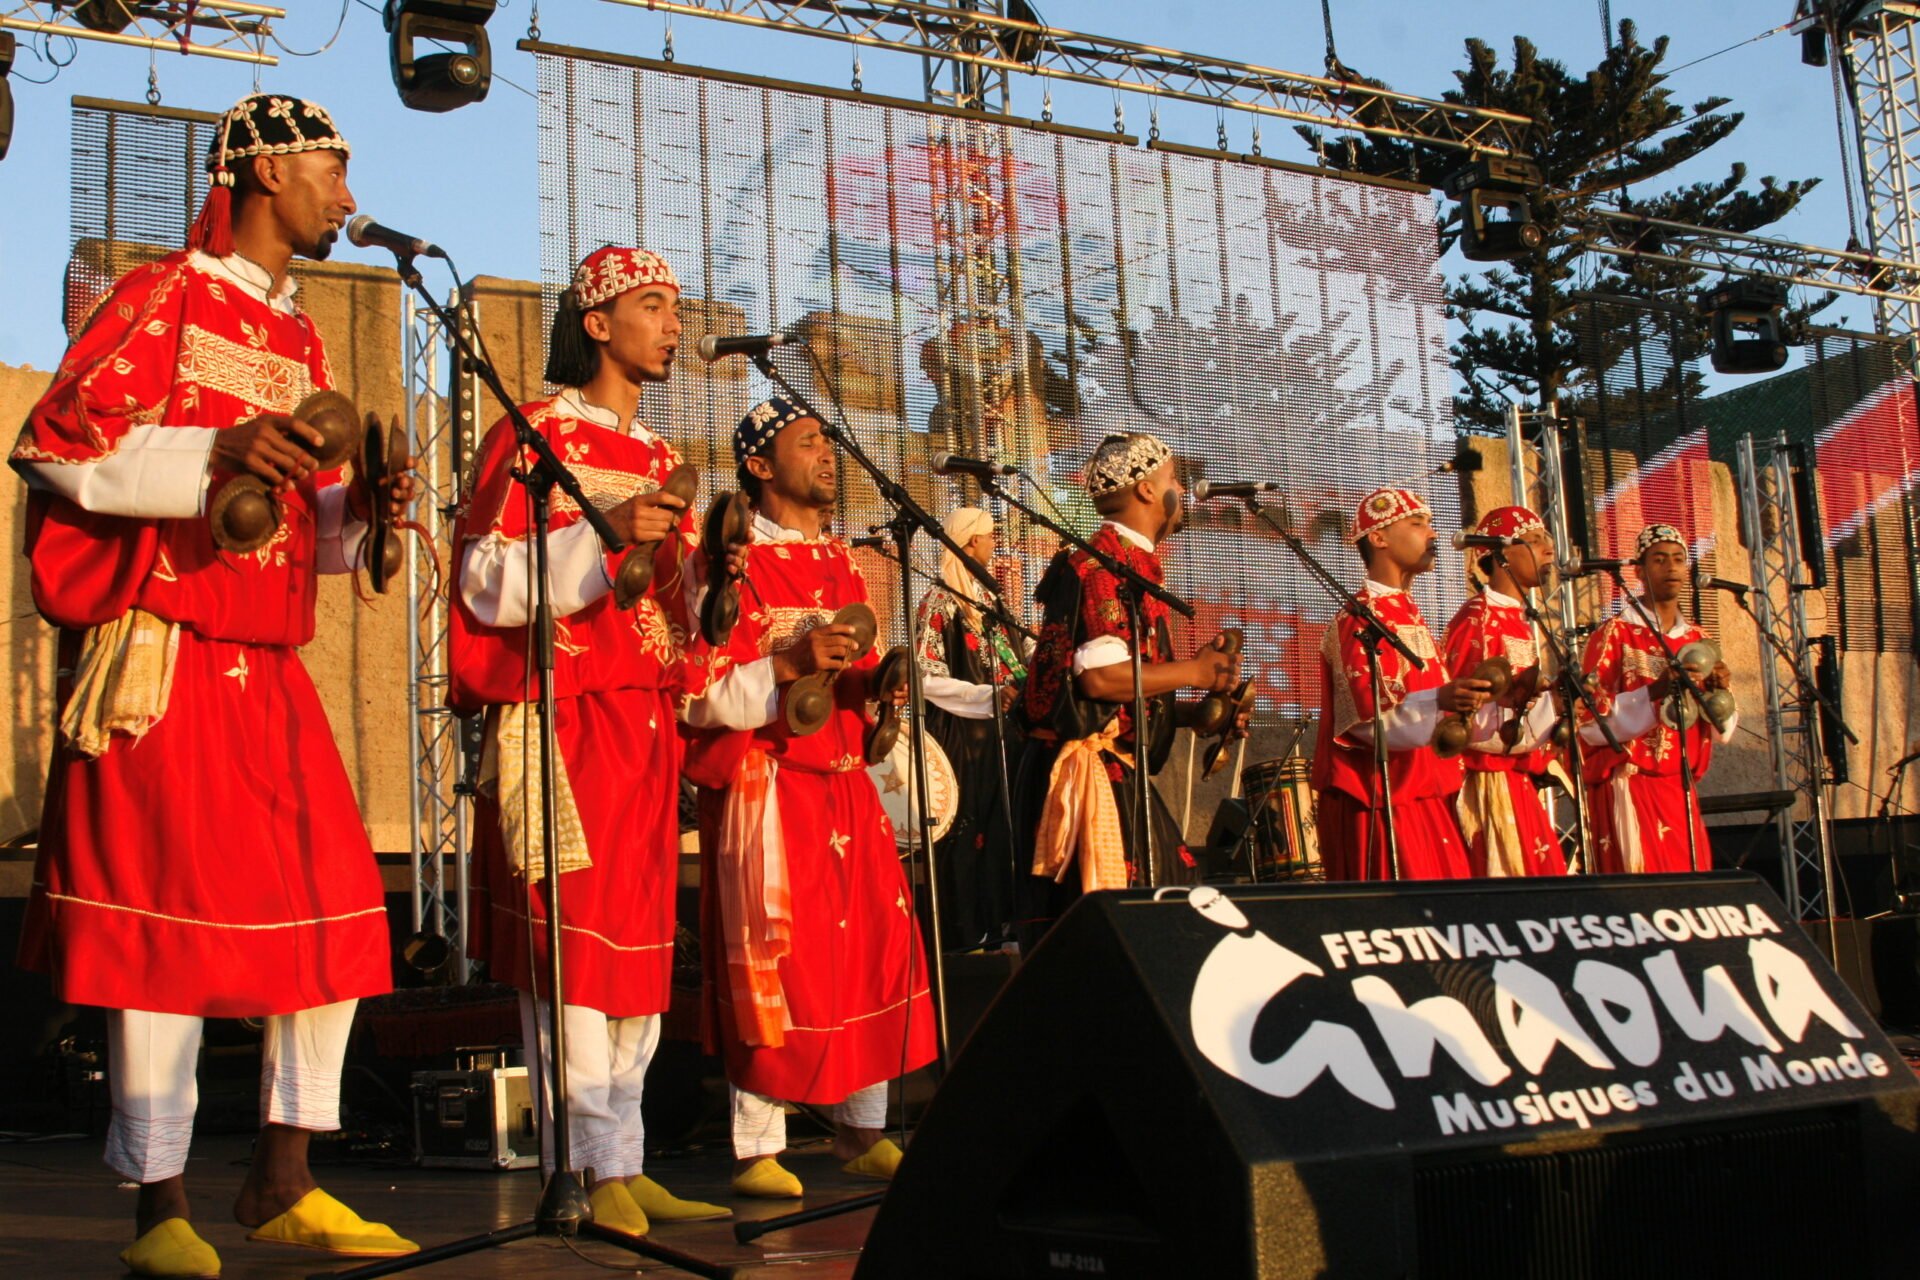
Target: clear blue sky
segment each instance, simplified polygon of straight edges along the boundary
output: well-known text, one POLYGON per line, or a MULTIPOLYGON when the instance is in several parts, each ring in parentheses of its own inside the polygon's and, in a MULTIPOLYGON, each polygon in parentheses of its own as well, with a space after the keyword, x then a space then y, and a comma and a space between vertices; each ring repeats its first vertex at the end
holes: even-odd
MULTIPOLYGON (((449 246, 466 272, 537 279, 539 258, 533 58, 512 48, 529 26, 530 0, 506 0, 490 23, 496 79, 488 101, 440 116, 402 108, 389 80, 386 40, 374 0, 346 0, 344 27, 330 50, 259 70, 261 86, 317 98, 329 107, 355 147, 351 180, 364 212, 449 246)), ((69 98, 82 95, 140 100, 147 89, 148 54, 93 42, 55 41, 54 56, 74 59, 48 85, 28 82, 51 74, 23 38, 13 77, 17 116, 11 154, 0 166, 0 362, 51 367, 63 349, 59 286, 68 242, 69 98)), ((1843 246, 1849 233, 1828 73, 1800 65, 1798 40, 1780 33, 1676 72, 1670 84, 1684 103, 1723 94, 1748 118, 1732 138, 1674 178, 1708 180, 1743 160, 1753 175, 1825 178, 1823 186, 1771 234, 1821 245, 1843 246)), ((1576 69, 1592 67, 1604 50, 1599 4, 1580 0, 1478 0, 1450 5, 1414 0, 1333 0, 1335 35, 1343 61, 1404 91, 1437 97, 1464 63, 1463 39, 1478 35, 1505 51, 1517 32, 1576 69)), ((1322 70, 1324 51, 1320 6, 1312 0, 1216 0, 1212 3, 1044 0, 1040 10, 1053 25, 1313 73, 1322 70)), ((756 32, 712 20, 681 19, 673 32, 679 62, 843 87, 851 79, 852 47, 810 37, 756 32)), ((1613 0, 1612 16, 1637 20, 1643 41, 1671 35, 1670 67, 1706 57, 1787 20, 1790 0, 1672 0, 1658 5, 1613 0)), ((662 15, 597 0, 546 0, 539 15, 544 40, 658 57, 667 25, 662 15)), ((218 111, 253 89, 254 68, 164 53, 155 63, 166 104, 218 111)), ((277 34, 293 50, 325 45, 342 13, 339 0, 290 0, 277 34)), ((871 92, 917 99, 922 79, 919 59, 871 50, 862 52, 864 85, 871 92)), ((1055 119, 1096 128, 1112 127, 1113 99, 1106 91, 1055 85, 1055 119)), ((1217 127, 1212 110, 1163 103, 1160 128, 1167 139, 1210 147, 1217 127)), ((1311 159, 1285 122, 1263 125, 1263 150, 1284 158, 1311 159)), ((1038 117, 1043 85, 1029 79, 1014 83, 1013 111, 1038 117)), ((1870 328, 1868 308, 1846 297, 1823 320, 1870 328)), ((1145 135, 1152 99, 1123 97, 1128 131, 1145 135)), ((1236 150, 1250 143, 1251 117, 1229 114, 1226 127, 1236 150)), ((363 256, 343 245, 339 257, 363 256)))

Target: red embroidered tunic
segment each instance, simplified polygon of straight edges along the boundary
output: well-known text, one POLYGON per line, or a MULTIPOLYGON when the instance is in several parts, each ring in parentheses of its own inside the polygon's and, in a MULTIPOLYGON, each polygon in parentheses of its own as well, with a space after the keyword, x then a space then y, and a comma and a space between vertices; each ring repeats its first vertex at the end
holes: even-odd
MULTIPOLYGON (((1536 641, 1522 607, 1494 602, 1486 590, 1471 596, 1447 626, 1441 647, 1447 669, 1462 676, 1471 675, 1481 662, 1505 656, 1516 675, 1540 663, 1536 641)), ((1461 757, 1464 768, 1470 771, 1536 774, 1545 771, 1551 755, 1544 749, 1520 752, 1505 751, 1498 738, 1477 742, 1461 757)))
POLYGON ((932 1010, 921 942, 894 837, 862 755, 868 673, 878 662, 877 651, 835 679, 835 709, 817 733, 796 737, 785 726, 783 693, 776 699, 769 656, 792 646, 844 605, 870 598, 845 544, 833 537, 809 538, 756 518, 738 624, 724 649, 712 649, 696 633, 690 644, 694 685, 704 692, 686 706, 692 731, 686 772, 700 785, 708 1043, 724 1055, 731 1082, 750 1091, 795 1101, 827 1103, 933 1060, 932 1010), (727 790, 750 747, 769 753, 775 763, 774 788, 793 898, 790 952, 778 963, 791 1023, 780 1047, 750 1046, 739 1037, 724 962, 721 915, 713 882, 727 790))
MULTIPOLYGON (((1684 789, 1680 733, 1667 724, 1651 700, 1649 687, 1666 670, 1667 662, 1658 636, 1629 609, 1605 623, 1589 639, 1582 663, 1597 679, 1596 704, 1626 748, 1625 754, 1611 750, 1593 724, 1582 728, 1596 864, 1601 872, 1683 872, 1712 867, 1705 825, 1696 802, 1690 805, 1684 789), (1694 840, 1690 848, 1687 833, 1688 810, 1692 812, 1694 840)), ((1710 767, 1717 736, 1703 715, 1686 734, 1687 761, 1696 780, 1704 777, 1710 767)), ((1698 627, 1681 617, 1665 637, 1674 652, 1705 636, 1698 627)))
POLYGON ((206 469, 213 433, 269 412, 289 413, 309 391, 332 385, 323 347, 310 320, 246 273, 265 274, 244 261, 178 252, 122 278, 94 312, 23 428, 11 461, 30 481, 26 545, 39 610, 60 627, 63 667, 75 661, 82 629, 118 619, 135 605, 180 628, 166 713, 138 740, 120 736, 96 759, 60 745, 51 768, 38 866, 22 942, 22 963, 52 973, 59 998, 78 1003, 208 1016, 253 1016, 292 1011, 388 990, 388 934, 379 876, 327 719, 294 649, 314 634, 315 572, 346 568, 339 487, 307 481, 283 497, 280 532, 258 552, 238 556, 215 551, 203 502, 232 477, 206 469))
MULTIPOLYGON (((1408 878, 1457 877, 1468 873, 1464 847, 1450 803, 1463 778, 1460 762, 1440 760, 1428 744, 1438 717, 1436 691, 1452 677, 1411 594, 1369 582, 1358 594, 1425 664, 1417 670, 1392 646, 1381 645, 1379 702, 1388 734, 1388 769, 1401 855, 1401 875, 1408 878)), ((1379 822, 1380 798, 1370 734, 1375 695, 1360 623, 1343 611, 1325 631, 1322 643, 1322 709, 1311 777, 1320 798, 1319 832, 1326 872, 1330 879, 1380 879, 1391 875, 1379 822)))
MULTIPOLYGON (((556 736, 592 865, 563 873, 562 959, 567 1001, 618 1017, 662 1013, 669 1005, 679 837, 677 780, 683 760, 674 707, 683 662, 685 621, 682 567, 696 544, 692 509, 654 553, 655 573, 648 592, 628 610, 619 609, 610 590, 622 553, 607 553, 571 498, 555 489, 549 546, 555 622, 556 736)), ((455 527, 462 554, 451 645, 453 702, 464 710, 534 700, 538 689, 527 668, 529 513, 524 491, 508 472, 532 464, 531 453, 516 447, 512 423, 503 418, 484 439, 472 498, 455 527)), ((622 432, 618 417, 569 391, 522 407, 531 425, 549 440, 595 506, 603 510, 660 487, 682 459, 670 445, 646 432, 622 432)), ((530 886, 508 857, 497 798, 484 789, 476 804, 474 950, 497 978, 531 991, 546 967, 547 896, 543 882, 530 886), (528 912, 536 941, 529 966, 528 912)))

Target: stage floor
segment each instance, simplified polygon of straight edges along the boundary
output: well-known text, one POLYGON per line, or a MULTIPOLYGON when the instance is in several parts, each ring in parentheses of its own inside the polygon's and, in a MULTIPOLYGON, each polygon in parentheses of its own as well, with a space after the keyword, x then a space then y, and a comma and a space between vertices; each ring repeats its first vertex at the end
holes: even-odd
MULTIPOLYGON (((0 1146, 0 1276, 76 1278, 124 1276, 116 1255, 131 1239, 134 1193, 102 1164, 96 1138, 0 1146)), ((540 1191, 536 1170, 492 1174, 340 1162, 315 1166, 320 1184, 369 1219, 386 1221, 403 1235, 429 1246, 527 1219, 540 1191)), ((729 1221, 658 1227, 660 1243, 732 1269, 742 1277, 792 1277, 796 1280, 842 1280, 850 1276, 875 1211, 871 1208, 767 1235, 744 1247, 734 1242, 729 1221)), ((251 1146, 244 1136, 214 1136, 196 1141, 188 1172, 196 1229, 221 1253, 224 1280, 294 1280, 334 1266, 331 1255, 249 1242, 229 1213, 251 1146)), ((809 1189, 805 1201, 743 1201, 729 1196, 730 1158, 722 1148, 650 1162, 649 1173, 679 1195, 730 1205, 741 1219, 767 1217, 879 1189, 880 1183, 844 1175, 824 1142, 801 1148, 785 1163, 809 1189)), ((421 1268, 422 1277, 587 1277, 607 1274, 554 1240, 534 1239, 421 1268)), ((585 1238, 576 1247, 599 1263, 671 1277, 689 1274, 585 1238)))

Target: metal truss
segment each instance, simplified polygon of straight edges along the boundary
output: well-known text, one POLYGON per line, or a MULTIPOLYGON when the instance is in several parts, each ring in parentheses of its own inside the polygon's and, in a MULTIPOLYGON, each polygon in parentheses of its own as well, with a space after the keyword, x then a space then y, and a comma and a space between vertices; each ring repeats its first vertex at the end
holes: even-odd
MULTIPOLYGON (((1864 200, 1869 247, 1877 254, 1911 261, 1920 259, 1920 232, 1912 202, 1920 182, 1920 60, 1913 23, 1920 17, 1920 4, 1886 0, 1800 0, 1796 7, 1794 29, 1822 28, 1839 55, 1834 70, 1841 111, 1851 113, 1860 193, 1864 200)), ((1920 332, 1920 304, 1910 298, 1888 298, 1876 302, 1876 326, 1882 333, 1909 334, 1920 332)))
POLYGON ((1879 306, 1920 307, 1920 264, 1908 250, 1899 257, 1825 248, 1602 209, 1589 210, 1583 235, 1586 251, 1623 259, 1655 262, 1724 274, 1772 280, 1791 286, 1851 293, 1874 299, 1879 306))
MULTIPOLYGON (((1010 100, 1010 77, 1005 69, 972 62, 950 61, 927 53, 922 57, 925 101, 964 110, 1006 112, 1010 100)), ((954 0, 956 8, 997 17, 1004 17, 1006 0, 954 0)), ((962 49, 977 54, 984 50, 978 36, 961 36, 962 49)))
MULTIPOLYGON (((455 980, 464 981, 470 973, 467 956, 472 765, 465 747, 467 724, 448 707, 450 602, 443 582, 421 562, 422 546, 410 540, 407 555, 410 755, 409 838, 414 932, 444 936, 453 950, 455 980)), ((477 448, 477 377, 461 370, 450 339, 434 314, 407 293, 402 311, 402 365, 406 430, 421 490, 415 517, 427 532, 432 553, 448 573, 454 572, 453 519, 465 500, 469 468, 477 448)), ((476 323, 473 302, 461 307, 457 294, 450 307, 466 326, 476 323)))
MULTIPOLYGON (((613 3, 677 16, 712 19, 771 30, 786 31, 955 63, 1001 76, 1026 74, 1302 122, 1320 128, 1396 139, 1464 152, 1526 155, 1531 119, 1516 114, 1416 97, 1380 88, 1044 26, 1002 16, 998 0, 980 0, 975 8, 960 0, 947 5, 882 0, 609 0, 613 3)), ((991 94, 983 94, 982 107, 992 106, 991 94)))
POLYGON ((1785 435, 1758 445, 1750 434, 1738 441, 1738 477, 1743 524, 1754 569, 1752 609, 1761 631, 1779 641, 1780 649, 1763 641, 1760 659, 1768 735, 1777 789, 1793 791, 1799 799, 1777 816, 1785 906, 1795 920, 1832 918, 1833 846, 1819 710, 1811 685, 1809 635, 1804 586, 1799 580, 1803 564, 1790 474, 1791 456, 1785 435))
MULTIPOLYGON (((74 0, 31 0, 0 9, 0 29, 90 40, 157 51, 209 57, 268 66, 278 66, 279 57, 266 51, 273 21, 287 17, 285 7, 230 0, 125 0, 120 12, 128 19, 113 30, 114 17, 88 19, 77 15, 74 0)), ((112 8, 102 3, 86 13, 112 8)))
MULTIPOLYGON (((1507 415, 1512 501, 1540 514, 1553 541, 1557 561, 1568 560, 1574 553, 1566 507, 1562 426, 1554 411, 1527 410, 1511 403, 1507 415)), ((1579 579, 1560 575, 1553 591, 1537 590, 1541 613, 1552 620, 1576 662, 1581 651, 1576 592, 1579 579)), ((1541 791, 1563 851, 1577 852, 1578 832, 1577 800, 1566 792, 1556 788, 1541 791)))

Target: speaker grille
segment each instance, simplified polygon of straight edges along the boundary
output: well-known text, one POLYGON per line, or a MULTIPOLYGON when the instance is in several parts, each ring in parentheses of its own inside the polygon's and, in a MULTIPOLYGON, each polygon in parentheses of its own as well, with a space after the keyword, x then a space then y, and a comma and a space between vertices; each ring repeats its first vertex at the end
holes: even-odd
POLYGON ((1418 1277, 1543 1277, 1828 1275, 1866 1274, 1868 1268, 1857 1123, 1851 1111, 1741 1121, 1738 1128, 1714 1127, 1612 1138, 1597 1147, 1532 1154, 1504 1152, 1418 1164, 1414 1170, 1418 1277), (1820 1224, 1809 1232, 1795 1224, 1820 1224))

